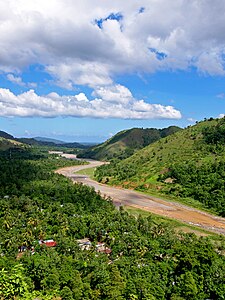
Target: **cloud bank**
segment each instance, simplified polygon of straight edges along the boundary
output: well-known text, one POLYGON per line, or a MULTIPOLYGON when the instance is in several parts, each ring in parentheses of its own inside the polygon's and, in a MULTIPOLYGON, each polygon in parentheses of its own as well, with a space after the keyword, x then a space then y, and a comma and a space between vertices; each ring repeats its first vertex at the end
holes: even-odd
POLYGON ((180 0, 137 0, 124 1, 118 0, 47 0, 30 1, 26 0, 6 0, 0 2, 0 73, 5 75, 8 80, 22 87, 35 87, 35 83, 25 84, 22 80, 22 72, 31 65, 41 65, 57 85, 72 90, 78 85, 92 87, 94 100, 78 101, 78 94, 70 99, 64 96, 53 94, 43 97, 38 96, 32 90, 17 96, 2 89, 1 107, 5 109, 0 115, 10 115, 14 113, 18 115, 44 115, 49 116, 57 114, 64 115, 105 117, 146 118, 180 118, 179 112, 172 107, 165 107, 161 105, 148 104, 142 100, 134 100, 125 87, 120 87, 120 93, 115 92, 118 88, 116 81, 117 75, 134 74, 146 74, 166 70, 186 70, 193 68, 204 74, 224 76, 225 40, 224 22, 225 18, 225 1, 217 0, 180 0), (7 104, 6 97, 10 100, 7 104))
POLYGON ((84 93, 82 93, 72 96, 61 96, 56 93, 51 93, 45 96, 39 96, 32 90, 16 95, 9 90, 0 88, 0 116, 15 116, 24 117, 37 116, 46 117, 67 116, 80 117, 103 118, 143 119, 165 118, 180 119, 182 114, 171 106, 163 106, 159 104, 152 104, 146 103, 142 100, 135 100, 129 90, 120 85, 110 86, 112 87, 101 88, 95 91, 96 98, 89 100, 84 93))
POLYGON ((163 0, 131 0, 127 1, 67 0, 32 1, 22 0, 4 0, 0 5, 0 70, 7 72, 17 72, 32 64, 41 64, 45 66, 45 70, 55 78, 56 82, 69 88, 76 84, 94 86, 111 84, 115 75, 120 74, 139 72, 147 73, 162 70, 180 69, 185 70, 190 67, 194 67, 201 72, 213 75, 224 75, 225 33, 224 29, 225 9, 225 2, 220 0, 204 0, 175 0, 171 1, 163 0))

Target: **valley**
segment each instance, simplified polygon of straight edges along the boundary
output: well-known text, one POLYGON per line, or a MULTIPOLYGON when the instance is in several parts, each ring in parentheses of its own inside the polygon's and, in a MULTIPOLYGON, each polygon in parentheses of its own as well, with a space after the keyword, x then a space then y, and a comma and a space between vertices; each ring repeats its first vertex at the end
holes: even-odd
POLYGON ((116 1, 26 1, 2 0, 0 4, 0 34, 1 38, 0 59, 0 293, 0 300, 225 300, 225 39, 224 28, 225 1, 182 0, 116 1))
MULTIPOLYGON (((3 138, 3 147, 7 142, 8 148, 0 150, 0 225, 1 229, 0 246, 0 285, 0 298, 9 300, 8 293, 18 300, 40 299, 45 300, 57 299, 61 300, 134 299, 197 299, 222 299, 219 295, 224 295, 225 249, 225 226, 224 219, 182 204, 153 197, 131 189, 117 188, 106 184, 112 162, 78 159, 71 150, 52 147, 20 144, 15 146, 3 138), (105 168, 104 179, 99 183, 93 179, 100 168, 105 168), (54 241, 54 246, 40 245, 39 241, 54 241), (108 252, 96 251, 96 245, 104 245, 108 252), (80 247, 80 241, 89 243, 89 247, 80 247), (186 290, 186 282, 191 282, 193 288, 186 290)), ((129 168, 123 168, 128 175, 129 168)))
POLYGON ((118 188, 99 183, 89 178, 88 176, 80 174, 75 173, 79 171, 104 165, 104 162, 91 160, 88 160, 89 164, 62 168, 56 171, 56 173, 61 174, 71 179, 72 181, 82 183, 89 186, 94 187, 96 191, 100 191, 102 196, 110 197, 113 201, 116 206, 125 206, 132 207, 148 211, 161 216, 164 216, 178 220, 188 224, 192 225, 217 233, 225 235, 225 219, 217 216, 212 215, 176 202, 168 201, 156 197, 145 195, 135 191, 126 189, 118 188))

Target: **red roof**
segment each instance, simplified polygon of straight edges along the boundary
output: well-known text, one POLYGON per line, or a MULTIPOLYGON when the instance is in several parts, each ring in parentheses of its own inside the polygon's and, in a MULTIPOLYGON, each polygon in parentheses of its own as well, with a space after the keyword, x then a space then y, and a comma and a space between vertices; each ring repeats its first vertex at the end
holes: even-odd
POLYGON ((58 244, 54 241, 49 241, 51 242, 45 242, 45 245, 48 247, 54 247, 58 244))
POLYGON ((53 240, 40 240, 39 243, 41 245, 46 245, 48 247, 54 247, 58 244, 53 240))

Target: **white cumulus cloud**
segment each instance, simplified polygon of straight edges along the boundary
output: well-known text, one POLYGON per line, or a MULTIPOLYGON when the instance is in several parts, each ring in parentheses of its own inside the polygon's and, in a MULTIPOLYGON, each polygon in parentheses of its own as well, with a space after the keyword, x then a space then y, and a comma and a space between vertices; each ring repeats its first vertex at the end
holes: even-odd
POLYGON ((6 76, 9 81, 16 84, 20 86, 25 86, 34 88, 38 85, 36 83, 32 82, 25 83, 20 76, 15 76, 14 74, 8 73, 10 74, 6 74, 8 75, 6 76))
POLYGON ((21 77, 13 75, 14 74, 7 74, 7 78, 8 80, 21 86, 25 86, 24 82, 23 82, 21 77))
POLYGON ((221 113, 222 114, 219 114, 218 118, 224 118, 225 116, 225 114, 221 113))
POLYGON ((39 96, 32 90, 20 95, 15 95, 9 91, 1 89, 0 115, 34 115, 49 116, 62 115, 127 118, 180 118, 180 113, 171 106, 165 106, 158 104, 150 104, 141 100, 135 100, 127 88, 115 83, 118 75, 135 74, 140 75, 165 70, 187 70, 193 67, 199 72, 204 74, 225 76, 225 32, 224 28, 225 12, 225 1, 217 0, 172 0, 131 0, 127 1, 115 0, 47 0, 30 1, 26 0, 5 0, 0 2, 0 74, 6 74, 9 81, 22 86, 35 88, 35 83, 23 83, 22 78, 23 71, 34 65, 41 65, 45 72, 49 74, 54 83, 64 88, 72 90, 78 85, 88 86, 94 90, 93 95, 94 99, 87 99, 86 95, 82 94, 71 97, 50 94, 46 96, 39 96))
POLYGON ((217 0, 188 0, 156 0, 131 0, 127 1, 91 0, 52 0, 46 1, 6 0, 1 2, 0 9, 0 71, 5 72, 19 72, 31 64, 41 64, 59 85, 70 88, 77 84, 95 86, 112 84, 114 76, 118 74, 154 72, 158 70, 187 69, 193 66, 201 72, 213 75, 224 75, 225 33, 224 35, 225 1, 217 0))
POLYGON ((93 96, 96 96, 102 98, 104 101, 114 103, 128 104, 133 98, 133 97, 130 91, 124 86, 117 84, 115 85, 113 85, 105 87, 97 87, 93 93, 93 96))
POLYGON ((122 86, 118 85, 115 87, 109 87, 109 92, 112 91, 109 95, 102 90, 94 92, 99 96, 103 96, 89 100, 84 93, 70 96, 61 96, 54 92, 44 96, 40 96, 35 93, 33 89, 21 94, 16 95, 7 89, 0 88, 0 116, 18 116, 22 117, 35 116, 49 117, 64 116, 84 117, 105 118, 137 119, 149 119, 160 118, 177 119, 181 118, 181 113, 172 106, 164 106, 157 104, 150 104, 146 103, 142 100, 135 100, 129 90, 122 86), (121 101, 119 101, 119 93, 121 93, 121 101), (113 95, 115 95, 115 101, 113 101, 113 95))

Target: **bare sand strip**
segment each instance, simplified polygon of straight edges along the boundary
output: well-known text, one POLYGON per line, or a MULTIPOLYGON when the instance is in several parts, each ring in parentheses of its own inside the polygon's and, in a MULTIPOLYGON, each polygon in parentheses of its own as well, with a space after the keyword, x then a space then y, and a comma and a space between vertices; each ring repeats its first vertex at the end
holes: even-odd
POLYGON ((148 211, 159 215, 164 216, 178 220, 188 224, 196 226, 213 232, 218 233, 225 235, 225 218, 215 216, 190 207, 184 205, 176 202, 168 201, 155 197, 141 194, 132 190, 123 189, 109 186, 102 184, 92 180, 88 176, 77 174, 75 172, 89 168, 97 167, 105 163, 103 162, 91 160, 88 160, 90 164, 63 168, 56 171, 56 173, 61 174, 71 179, 72 181, 82 183, 94 187, 96 191, 100 191, 101 194, 111 198, 116 206, 122 205, 129 206, 148 211))

